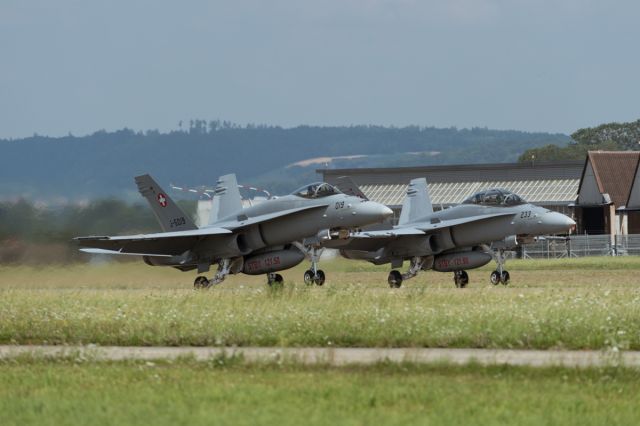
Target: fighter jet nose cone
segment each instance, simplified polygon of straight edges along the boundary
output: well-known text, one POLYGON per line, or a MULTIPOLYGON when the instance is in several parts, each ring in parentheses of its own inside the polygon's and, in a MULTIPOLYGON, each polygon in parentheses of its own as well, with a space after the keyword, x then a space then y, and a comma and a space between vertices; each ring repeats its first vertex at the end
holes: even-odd
POLYGON ((393 211, 388 207, 379 203, 370 201, 366 201, 358 204, 354 212, 354 214, 362 219, 368 220, 371 224, 376 223, 382 222, 393 215, 393 211))
POLYGON ((563 214, 556 212, 550 212, 543 222, 549 228, 547 232, 552 233, 566 233, 575 228, 576 224, 574 220, 567 216, 563 214))
POLYGON ((576 225, 576 222, 568 216, 558 213, 556 220, 558 224, 568 230, 576 225))

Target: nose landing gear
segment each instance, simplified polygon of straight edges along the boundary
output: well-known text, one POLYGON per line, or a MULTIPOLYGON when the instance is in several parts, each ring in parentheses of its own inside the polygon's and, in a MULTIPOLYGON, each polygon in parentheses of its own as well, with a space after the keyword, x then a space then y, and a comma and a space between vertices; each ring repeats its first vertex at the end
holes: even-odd
POLYGON ((504 285, 508 285, 510 281, 510 275, 508 271, 504 270, 503 270, 501 274, 498 270, 496 270, 491 273, 490 280, 493 285, 497 285, 497 284, 501 283, 504 285))
POLYGON ((508 271, 504 269, 504 265, 506 261, 503 248, 493 253, 495 259, 497 264, 497 269, 492 272, 490 276, 490 282, 494 285, 498 285, 500 282, 504 285, 508 285, 510 281, 510 275, 508 271))
POLYGON ((315 284, 319 286, 323 285, 325 281, 325 275, 323 271, 316 269, 314 273, 314 269, 312 265, 312 269, 307 270, 304 274, 304 280, 305 284, 310 285, 315 284))
POLYGON ((305 284, 310 285, 315 284, 321 287, 325 282, 325 274, 323 270, 318 269, 318 264, 322 253, 324 249, 313 245, 308 245, 296 244, 296 246, 302 250, 305 255, 309 257, 311 261, 311 268, 304 273, 304 280, 305 284))

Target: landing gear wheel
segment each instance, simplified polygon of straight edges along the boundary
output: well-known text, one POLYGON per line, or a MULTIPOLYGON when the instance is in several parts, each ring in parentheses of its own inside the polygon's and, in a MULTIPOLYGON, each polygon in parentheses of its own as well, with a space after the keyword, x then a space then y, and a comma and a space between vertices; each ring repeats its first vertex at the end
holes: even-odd
POLYGON ((304 280, 305 284, 310 285, 312 285, 314 282, 314 274, 312 270, 306 270, 304 274, 304 280))
POLYGON ((313 281, 317 286, 321 286, 324 284, 325 280, 325 275, 323 271, 321 270, 317 270, 316 276, 314 277, 313 281))
POLYGON ((268 274, 268 285, 271 286, 280 286, 284 283, 283 277, 279 274, 268 274))
POLYGON ((396 270, 392 270, 389 274, 388 278, 388 282, 391 288, 400 288, 403 280, 400 272, 396 270))
POLYGON ((492 272, 490 276, 490 280, 493 285, 496 285, 500 283, 501 281, 501 277, 500 273, 496 270, 492 272))
POLYGON ((454 282, 456 287, 459 288, 464 288, 468 285, 469 279, 467 272, 463 270, 459 271, 455 271, 454 274, 454 282))
POLYGON ((505 270, 506 271, 503 271, 500 277, 500 281, 501 281, 503 285, 508 285, 510 281, 510 277, 509 272, 505 270))
POLYGON ((194 282, 194 287, 195 289, 199 289, 208 288, 210 283, 208 279, 204 276, 197 276, 194 282))

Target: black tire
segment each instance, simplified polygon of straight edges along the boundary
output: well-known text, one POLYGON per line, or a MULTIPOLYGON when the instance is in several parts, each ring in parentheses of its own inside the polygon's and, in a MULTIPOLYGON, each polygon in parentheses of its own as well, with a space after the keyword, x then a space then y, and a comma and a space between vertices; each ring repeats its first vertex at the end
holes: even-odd
POLYGON ((469 277, 467 272, 463 270, 460 274, 461 284, 461 288, 465 288, 468 285, 469 281, 469 277))
POLYGON ((318 269, 316 275, 314 279, 314 283, 318 286, 322 286, 325 282, 325 275, 323 271, 318 269))
POLYGON ((268 274, 268 279, 267 284, 271 287, 280 287, 282 286, 284 281, 282 276, 279 274, 268 274))
POLYGON ((505 270, 504 272, 503 270, 500 280, 503 285, 508 285, 510 281, 510 276, 509 272, 505 270))
POLYGON ((400 288, 403 280, 400 272, 396 270, 392 270, 389 274, 388 278, 388 282, 391 288, 400 288))
POLYGON ((312 270, 306 270, 304 274, 304 280, 305 284, 310 285, 312 285, 314 282, 314 274, 312 270))
POLYGON ((501 278, 500 273, 496 270, 492 272, 490 276, 490 282, 494 285, 496 285, 500 283, 501 282, 501 278))
POLYGON ((454 282, 457 288, 464 288, 468 285, 469 279, 468 275, 466 271, 462 270, 463 271, 458 271, 454 272, 454 282))
POLYGON ((204 276, 198 276, 194 281, 194 287, 195 289, 199 289, 208 288, 209 286, 209 280, 204 276))

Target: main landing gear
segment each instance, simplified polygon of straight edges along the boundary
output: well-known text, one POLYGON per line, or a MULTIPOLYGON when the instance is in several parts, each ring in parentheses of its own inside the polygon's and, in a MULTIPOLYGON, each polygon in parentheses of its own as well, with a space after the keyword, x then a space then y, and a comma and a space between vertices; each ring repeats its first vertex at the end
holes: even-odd
POLYGON ((207 288, 211 285, 209 280, 204 276, 197 276, 194 282, 194 288, 197 289, 202 289, 207 288))
POLYGON ((268 273, 267 276, 267 282, 269 286, 280 285, 282 285, 284 282, 282 275, 275 273, 268 273))
POLYGON ((389 286, 392 288, 400 288, 403 280, 402 275, 399 271, 395 270, 391 270, 389 274, 388 279, 389 286))
POLYGON ((459 288, 464 288, 468 285, 469 281, 469 277, 467 272, 463 270, 458 270, 460 271, 454 271, 454 282, 456 287, 459 288))
POLYGON ((304 273, 304 280, 305 284, 310 285, 315 284, 321 287, 325 282, 325 274, 323 270, 318 269, 318 263, 323 250, 323 248, 319 248, 312 246, 304 246, 304 251, 306 255, 310 257, 311 261, 311 268, 304 273))
POLYGON ((490 281, 493 285, 497 285, 501 283, 505 285, 509 284, 510 280, 510 275, 508 271, 504 269, 504 265, 506 260, 503 249, 500 249, 493 253, 494 258, 497 264, 497 269, 492 272, 490 276, 490 281))
POLYGON ((209 288, 214 285, 221 283, 230 273, 237 273, 242 269, 243 261, 242 256, 237 258, 229 259, 223 259, 218 262, 218 268, 216 273, 211 280, 208 279, 204 276, 197 276, 194 282, 194 289, 200 289, 209 288))
MULTIPOLYGON (((197 276, 194 282, 194 289, 206 289, 211 287, 215 284, 220 283, 222 280, 216 282, 215 278, 211 280, 208 279, 204 276, 197 276)), ((282 275, 275 273, 267 273, 267 284, 270 286, 278 285, 282 285, 284 282, 282 275)))
POLYGON ((388 279, 388 283, 391 288, 400 288, 404 280, 410 279, 416 276, 420 270, 425 269, 429 269, 433 264, 433 257, 413 257, 410 261, 410 268, 406 273, 402 274, 396 270, 392 270, 389 274, 388 279), (428 263, 431 262, 430 266, 428 263))

